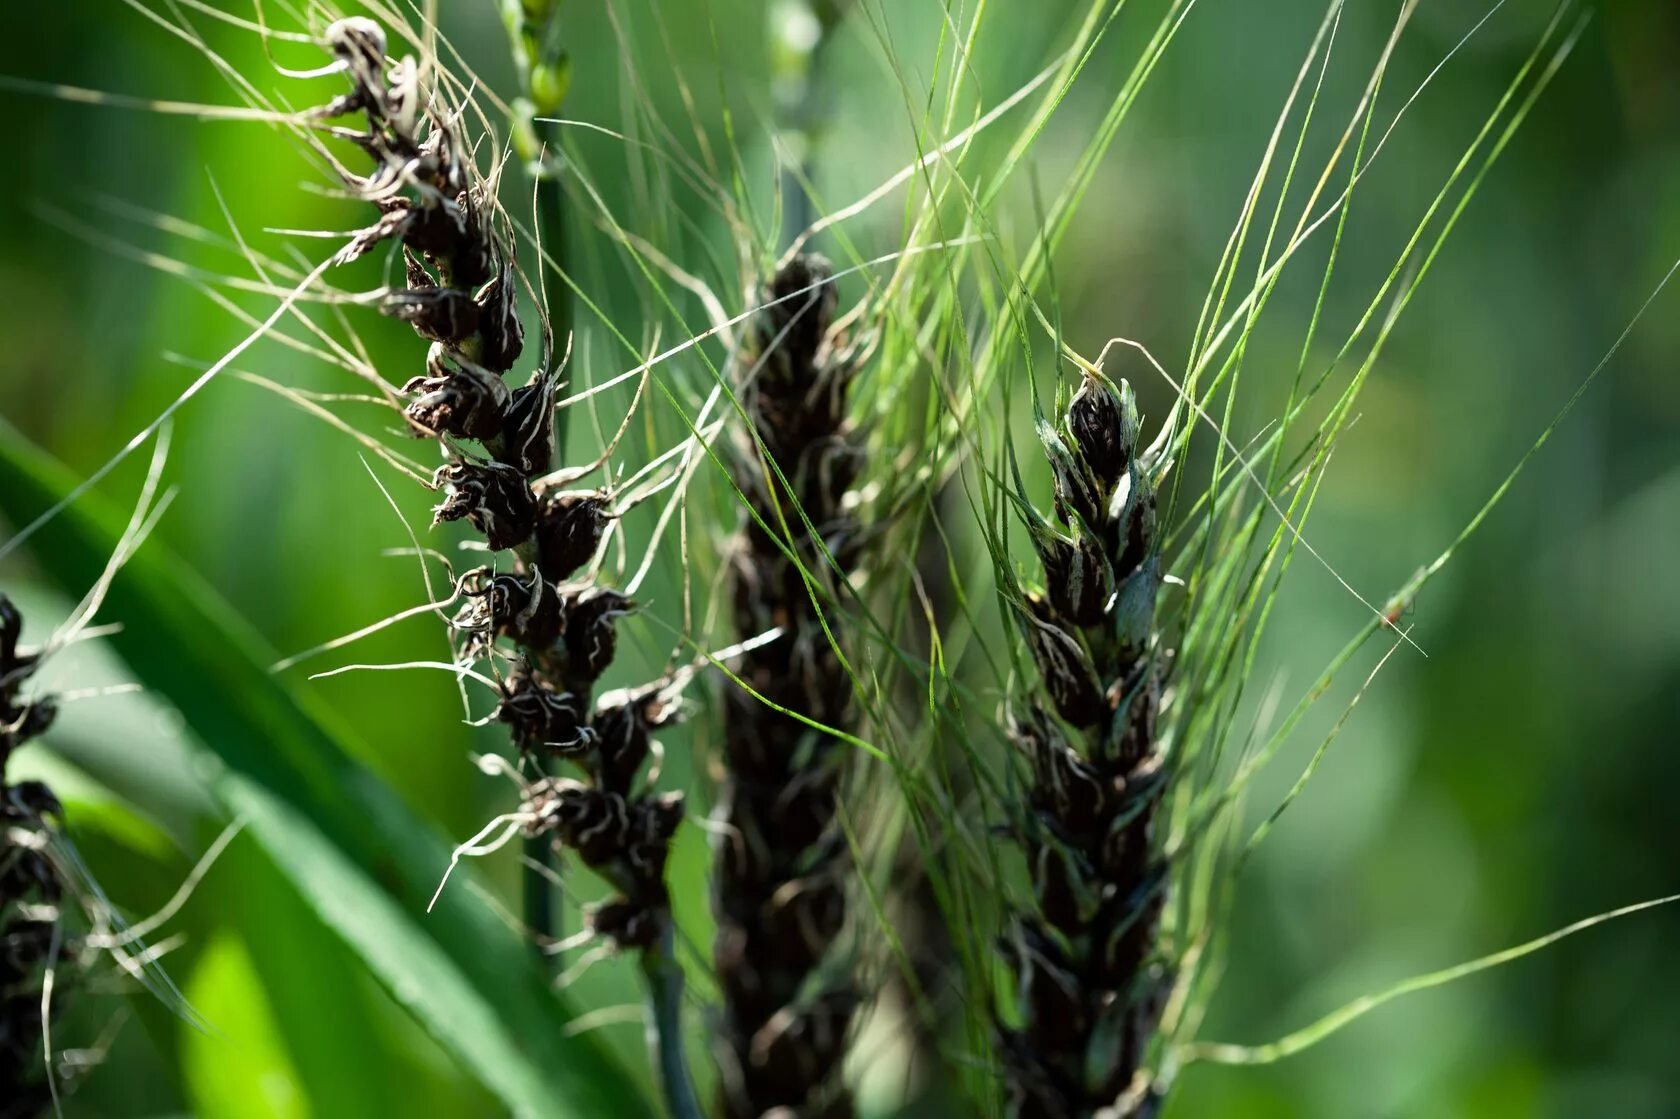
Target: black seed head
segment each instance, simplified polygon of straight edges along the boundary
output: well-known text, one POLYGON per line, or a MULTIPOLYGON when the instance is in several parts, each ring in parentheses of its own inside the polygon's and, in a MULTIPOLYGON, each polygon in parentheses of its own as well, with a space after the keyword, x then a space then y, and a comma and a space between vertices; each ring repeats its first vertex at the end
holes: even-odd
POLYGON ((41 734, 49 727, 57 713, 57 706, 50 697, 26 701, 19 699, 22 688, 33 675, 38 663, 37 654, 20 652, 19 646, 23 623, 22 616, 8 597, 0 594, 0 789, 4 789, 4 767, 12 749, 41 734))
POLYGON ((429 376, 413 379, 403 386, 404 393, 417 394, 403 412, 417 434, 423 437, 446 435, 482 440, 490 439, 502 430, 510 393, 501 378, 487 369, 465 361, 451 362, 440 353, 429 364, 429 376))
POLYGON ((514 391, 505 414, 502 440, 498 453, 499 459, 517 468, 528 477, 537 477, 550 471, 553 457, 554 401, 559 379, 550 373, 539 373, 530 383, 514 391))
POLYGON ((14 783, 9 790, 11 799, 38 819, 53 818, 62 820, 64 813, 62 804, 46 783, 31 780, 14 783))
MULTIPOLYGON (((50 955, 58 928, 57 922, 43 919, 18 918, 8 923, 4 929, 4 945, 0 952, 0 976, 11 981, 7 987, 17 985, 17 979, 30 975, 50 955)), ((36 991, 33 998, 29 993, 13 997, 0 1006, 4 1018, 0 1023, 5 1028, 0 1037, 10 1047, 22 1043, 23 1038, 38 1039, 38 1011, 40 999, 36 991)), ((6 1066, 0 1061, 0 1070, 6 1066)), ((32 1112, 17 1112, 21 1115, 32 1112)))
POLYGON ((1043 1029, 1048 1026, 1050 1050, 1072 1048, 1089 1027, 1077 965, 1056 935, 1036 921, 1024 920, 1019 923, 1013 948, 1017 963, 1018 997, 1029 1018, 1043 1029))
POLYGON ((527 649, 542 651, 549 649, 558 641, 564 625, 564 606, 560 595, 538 575, 496 574, 486 567, 463 575, 460 585, 465 602, 451 624, 469 635, 469 651, 486 655, 497 636, 504 636, 527 649))
POLYGON ((436 281, 428 270, 423 261, 413 250, 405 246, 403 252, 406 285, 411 290, 421 291, 437 287, 436 281))
POLYGON ((618 948, 648 949, 654 946, 660 939, 663 933, 665 921, 661 910, 623 898, 616 898, 597 905, 588 912, 587 918, 589 929, 618 948))
POLYGON ((627 796, 651 750, 651 738, 638 704, 633 701, 624 701, 597 708, 591 724, 597 735, 596 750, 599 759, 597 777, 603 788, 627 796))
POLYGON ((584 715, 573 694, 556 691, 523 664, 503 685, 503 697, 495 712, 496 719, 510 727, 510 736, 520 753, 535 753, 559 756, 573 756, 587 749, 594 737, 584 722, 584 715))
POLYGON ((1119 551, 1119 570, 1129 574, 1140 568, 1155 550, 1156 518, 1156 495, 1151 491, 1140 493, 1123 515, 1122 523, 1117 527, 1125 532, 1119 551))
POLYGON ((1027 601, 1029 616, 1029 641, 1046 688, 1058 712, 1074 726, 1086 728, 1098 725, 1109 710, 1087 652, 1076 637, 1060 626, 1045 600, 1031 595, 1027 601))
POLYGON ((586 864, 594 868, 601 868, 619 859, 629 846, 632 829, 629 806, 624 797, 571 779, 559 778, 533 784, 530 795, 539 806, 538 829, 552 832, 563 845, 576 850, 586 864))
POLYGON ((1085 465, 1106 491, 1115 486, 1129 465, 1134 454, 1137 431, 1135 408, 1127 408, 1130 402, 1098 376, 1087 373, 1083 385, 1068 407, 1066 419, 1067 429, 1085 465))
POLYGON ((434 524, 466 518, 484 536, 490 548, 498 551, 512 548, 530 539, 535 526, 536 499, 523 475, 516 469, 496 462, 478 463, 459 461, 438 468, 433 478, 433 486, 448 490, 446 500, 434 508, 434 524))
POLYGON ((480 346, 477 360, 488 369, 497 372, 504 372, 510 369, 523 350, 523 328, 518 314, 516 285, 511 261, 504 260, 499 275, 488 283, 476 297, 480 346))
POLYGON ((590 560, 601 543, 609 516, 610 505, 604 491, 556 494, 545 499, 539 512, 537 529, 538 565, 545 578, 553 582, 564 580, 590 560))
POLYGON ((635 820, 637 837, 641 842, 664 843, 672 838, 683 820, 685 812, 685 797, 681 791, 671 791, 637 801, 635 820))
MULTIPOLYGON (((454 197, 454 207, 459 216, 461 232, 440 259, 449 284, 474 292, 498 274, 498 260, 505 256, 505 250, 488 224, 482 193, 484 187, 480 184, 460 191, 454 197)), ((447 144, 439 148, 439 156, 453 163, 453 153, 447 144)))
POLYGON ((380 310, 385 314, 408 323, 424 338, 449 345, 457 345, 477 331, 480 323, 480 309, 467 292, 451 287, 410 288, 392 292, 381 301, 380 310))
POLYGON ((633 604, 628 598, 608 588, 592 586, 568 596, 564 640, 567 653, 567 671, 578 678, 590 681, 598 680, 613 660, 616 650, 616 619, 631 611, 633 604))
POLYGON ((33 669, 35 661, 33 656, 20 655, 18 651, 24 619, 10 598, 0 593, 0 694, 11 694, 33 669))
MULTIPOLYGON (((426 261, 444 260, 462 235, 462 224, 457 213, 453 214, 442 205, 420 205, 414 207, 409 218, 400 229, 405 248, 420 255, 426 261)), ((429 141, 422 150, 430 149, 435 161, 437 143, 429 141)))
POLYGON ((43 697, 16 709, 12 708, 9 702, 5 705, 4 714, 8 716, 5 727, 0 729, 0 738, 9 738, 15 746, 33 739, 48 731, 58 712, 57 703, 50 697, 43 697))
POLYGON ((674 791, 637 800, 629 805, 629 825, 621 865, 642 891, 661 892, 670 842, 685 815, 685 799, 683 793, 674 791))
POLYGON ((1105 607, 1112 592, 1113 576, 1100 547, 1091 537, 1076 529, 1076 540, 1071 542, 1059 536, 1044 534, 1035 540, 1044 569, 1049 602, 1056 615, 1068 624, 1086 628, 1096 626, 1103 620, 1105 607))
POLYGON ((783 267, 759 293, 759 303, 768 305, 754 320, 755 339, 759 352, 773 352, 772 367, 784 369, 797 380, 807 379, 832 320, 837 301, 837 291, 832 283, 833 267, 825 258, 816 254, 801 254, 783 267))
POLYGON ((1097 482, 1080 456, 1048 422, 1040 421, 1037 426, 1037 432, 1051 468, 1054 485, 1055 512, 1063 522, 1075 527, 1093 530, 1104 523, 1105 507, 1097 482))
POLYGON ((1058 833, 1077 841, 1088 839, 1101 832, 1119 795, 1118 785, 1072 749, 1050 720, 1035 712, 1033 717, 1012 724, 1009 732, 1012 742, 1027 757, 1033 773, 1032 802, 1034 808, 1053 822, 1058 833))
POLYGON ((378 23, 364 17, 349 17, 337 21, 328 26, 324 34, 324 40, 329 50, 347 66, 353 82, 359 85, 370 85, 378 81, 383 69, 387 44, 386 35, 378 23))

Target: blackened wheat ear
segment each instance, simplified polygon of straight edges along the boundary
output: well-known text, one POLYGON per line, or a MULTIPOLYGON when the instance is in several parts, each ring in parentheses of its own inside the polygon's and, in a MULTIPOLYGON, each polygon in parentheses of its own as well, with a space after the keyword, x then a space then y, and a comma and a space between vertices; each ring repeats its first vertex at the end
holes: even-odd
POLYGON ((723 1113, 733 1119, 843 1117, 853 1108, 839 1075, 859 994, 848 969, 831 950, 846 921, 847 845, 835 819, 844 748, 837 738, 779 711, 795 711, 824 726, 846 728, 852 717, 852 684, 821 623, 816 601, 833 601, 834 577, 822 550, 849 571, 859 536, 844 499, 857 475, 858 452, 846 418, 847 389, 854 373, 854 353, 832 330, 836 300, 829 263, 817 256, 799 256, 782 268, 758 295, 766 309, 756 317, 739 361, 739 395, 755 434, 740 446, 738 481, 751 510, 730 564, 736 630, 749 636, 779 627, 780 637, 745 654, 738 674, 759 696, 732 687, 725 695, 724 763, 716 904, 720 924, 714 960, 724 996, 719 1048, 723 1113))
POLYGON ((37 668, 37 657, 20 649, 22 619, 10 599, 0 594, 0 1119, 31 1119, 51 1113, 53 1098, 43 1054, 43 985, 45 970, 56 959, 76 956, 60 943, 62 924, 57 917, 68 895, 68 885, 45 848, 63 813, 50 789, 37 781, 9 782, 6 769, 15 750, 48 728, 57 711, 51 698, 24 698, 23 690, 37 668))
MULTIPOLYGON (((482 566, 457 580, 462 604, 452 623, 466 657, 490 662, 502 693, 494 717, 507 726, 524 768, 540 775, 526 784, 519 819, 531 837, 546 837, 601 873, 619 893, 590 913, 590 930, 615 947, 640 949, 663 963, 645 964, 668 1013, 680 997, 680 981, 669 958, 672 932, 664 872, 669 842, 684 814, 681 793, 654 794, 642 778, 653 731, 674 721, 681 711, 675 679, 591 699, 597 682, 615 657, 617 620, 633 608, 629 599, 595 582, 592 566, 614 509, 605 491, 564 491, 550 485, 557 371, 545 364, 528 385, 510 392, 503 379, 523 348, 510 238, 495 224, 495 182, 478 177, 452 116, 434 111, 417 86, 411 60, 387 67, 384 34, 366 19, 334 23, 326 40, 352 82, 352 90, 319 112, 330 119, 359 111, 368 127, 347 136, 374 158, 370 175, 341 172, 353 191, 380 209, 380 220, 354 236, 340 256, 352 259, 393 238, 401 244, 407 287, 385 297, 383 310, 410 323, 430 343, 426 375, 408 382, 406 417, 417 434, 437 439, 448 461, 434 476, 446 496, 434 512, 437 522, 464 520, 480 532, 491 551, 512 553, 508 570, 482 566), (581 779, 544 775, 561 760, 574 766, 581 779)), ((681 1064, 679 1051, 661 1057, 681 1064)))
POLYGON ((1152 833, 1165 778, 1155 730, 1161 683, 1154 609, 1161 581, 1153 468, 1139 445, 1139 420, 1130 388, 1089 372, 1056 431, 1039 424, 1055 477, 1054 521, 1030 513, 1034 543, 1044 569, 1045 591, 1025 594, 1019 614, 1041 676, 1042 691, 1010 725, 1011 737, 1027 760, 1030 778, 1016 828, 1031 874, 1036 904, 1015 916, 1003 946, 1016 974, 1018 1024, 1000 1031, 1012 1119, 1134 1118, 1156 1114, 1161 1094, 1142 1069, 1169 988, 1169 974, 1155 951, 1166 873, 1152 833))

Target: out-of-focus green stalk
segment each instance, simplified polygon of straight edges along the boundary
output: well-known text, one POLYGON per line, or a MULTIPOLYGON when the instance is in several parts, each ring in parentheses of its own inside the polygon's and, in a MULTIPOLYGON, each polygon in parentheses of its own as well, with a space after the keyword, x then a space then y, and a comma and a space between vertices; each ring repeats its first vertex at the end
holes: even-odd
MULTIPOLYGON (((562 176, 564 167, 557 144, 556 126, 537 120, 559 113, 570 85, 570 59, 560 44, 558 12, 561 0, 499 0, 502 18, 508 32, 519 91, 512 101, 511 144, 535 181, 541 250, 536 269, 565 268, 566 248, 562 176)), ((527 840, 523 892, 524 921, 541 949, 560 936, 552 881, 553 849, 547 836, 527 840)), ((547 292, 544 311, 557 352, 564 349, 570 328, 570 292, 564 283, 552 281, 540 286, 547 292)), ((567 411, 563 409, 555 418, 556 455, 565 454, 567 411)))
POLYGON ((808 190, 813 170, 813 156, 827 121, 821 78, 825 47, 846 6, 846 0, 776 0, 771 4, 769 36, 773 84, 782 123, 782 138, 800 165, 800 173, 783 177, 783 239, 789 243, 811 224, 815 217, 808 190))
MULTIPOLYGON (((539 270, 566 267, 566 237, 563 202, 564 161, 559 148, 557 126, 547 120, 559 114, 571 85, 571 56, 562 48, 559 27, 560 0, 500 0, 501 14, 509 36, 520 91, 513 101, 512 141, 514 149, 537 184, 537 200, 544 261, 538 261, 539 270)), ((558 352, 564 350, 571 327, 570 291, 564 283, 553 280, 546 284, 546 314, 558 352)), ((556 452, 564 457, 567 415, 563 410, 556 418, 556 452)))

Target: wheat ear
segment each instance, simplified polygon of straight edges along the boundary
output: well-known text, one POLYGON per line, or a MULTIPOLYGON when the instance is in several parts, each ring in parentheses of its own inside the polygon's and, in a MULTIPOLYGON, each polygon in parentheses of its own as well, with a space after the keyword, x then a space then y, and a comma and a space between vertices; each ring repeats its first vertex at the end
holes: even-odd
POLYGON ((1155 1115, 1161 1094, 1143 1068, 1170 981, 1155 949, 1167 875, 1152 832, 1165 777, 1155 727, 1162 683, 1154 612, 1162 579, 1156 531, 1155 466, 1140 447, 1138 413, 1129 387, 1088 372, 1057 428, 1040 419, 1039 432, 1055 476, 1054 518, 1028 513, 1031 535, 1044 571, 1044 591, 1023 594, 1017 614, 1039 670, 1041 688, 1010 721, 1009 733, 1030 773, 1015 830, 1031 871, 1033 905, 1015 913, 1002 943, 1015 975, 1017 1024, 1002 1028, 1000 1043, 1013 1119, 1130 1118, 1155 1115))
POLYGON ((737 631, 747 635, 779 628, 780 637, 745 654, 738 675, 756 695, 734 687, 725 694, 724 782, 718 814, 721 821, 716 893, 719 930, 714 958, 724 1001, 717 1046, 723 1081, 722 1112, 733 1119, 758 1119, 763 1116, 840 1117, 853 1112, 839 1073, 859 995, 849 970, 831 950, 846 921, 847 844, 835 820, 844 749, 837 738, 783 712, 797 712, 820 726, 843 728, 853 719, 852 684, 823 627, 817 601, 833 601, 831 560, 845 571, 856 552, 858 532, 844 499, 857 474, 858 452, 846 418, 847 389, 854 373, 853 351, 832 332, 836 298, 827 261, 804 254, 783 266, 758 295, 761 311, 739 358, 739 396, 752 427, 738 449, 738 481, 750 511, 731 558, 731 591, 737 631))

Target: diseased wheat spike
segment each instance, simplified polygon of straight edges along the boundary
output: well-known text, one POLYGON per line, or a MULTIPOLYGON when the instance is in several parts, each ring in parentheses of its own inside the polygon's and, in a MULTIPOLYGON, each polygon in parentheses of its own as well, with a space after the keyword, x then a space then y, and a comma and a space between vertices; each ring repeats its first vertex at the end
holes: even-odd
POLYGON ((619 894, 590 913, 590 928, 614 946, 647 949, 662 945, 670 935, 669 901, 664 881, 667 847, 684 813, 681 793, 657 795, 639 783, 653 731, 674 721, 682 711, 673 680, 591 699, 596 683, 614 659, 616 621, 633 608, 629 599, 596 583, 591 567, 614 509, 606 491, 561 492, 540 480, 551 471, 557 371, 546 343, 542 369, 522 388, 510 390, 503 379, 524 348, 511 239, 496 221, 495 181, 478 175, 454 115, 437 109, 420 88, 412 59, 387 65, 384 33, 369 20, 352 18, 333 24, 325 38, 353 88, 319 112, 330 118, 361 112, 367 129, 349 137, 374 159, 374 169, 364 176, 340 169, 353 191, 380 209, 379 221, 354 235, 339 256, 348 261, 393 238, 400 242, 407 286, 383 299, 382 310, 411 324, 430 344, 425 375, 407 383, 407 421, 418 435, 437 439, 446 459, 433 481, 447 495, 434 511, 436 522, 468 521, 493 552, 511 552, 510 570, 486 565, 462 575, 456 586, 463 603, 452 622, 467 658, 487 660, 496 671, 501 696, 495 715, 537 778, 524 785, 521 819, 529 837, 547 837, 605 876, 619 894), (545 775, 558 760, 574 765, 584 779, 545 775))
POLYGON ((1170 975, 1155 950, 1166 875, 1152 832, 1165 778, 1155 727, 1162 683, 1154 611, 1161 580, 1153 467, 1139 445, 1139 419, 1130 388, 1088 372, 1057 430, 1039 423, 1055 479, 1054 521, 1030 513, 1032 537, 1044 570, 1045 591, 1025 594, 1019 615, 1042 679, 1042 691, 1009 726, 1010 736, 1027 761, 1030 778, 1016 828, 1031 873, 1036 905, 1014 915, 1003 946, 1016 978, 1018 1024, 1000 1030, 1012 1119, 1066 1119, 1101 1114, 1107 1119, 1154 1116, 1161 1096, 1142 1066, 1161 1013, 1170 975))
POLYGON ((74 957, 58 941, 62 934, 58 916, 70 889, 46 849, 48 840, 63 813, 50 788, 37 781, 10 783, 6 774, 13 751, 48 728, 57 712, 52 698, 25 698, 21 692, 36 670, 38 657, 20 649, 22 618, 9 598, 0 594, 0 1088, 0 1119, 31 1119, 52 1113, 53 1098, 42 1053, 43 971, 58 958, 74 957))
POLYGON ((720 927, 714 956, 724 1002, 718 1042, 724 1113, 733 1119, 842 1117, 853 1112, 839 1073, 859 995, 848 969, 835 963, 830 951, 846 922, 847 846, 835 820, 844 749, 838 739, 774 709, 794 710, 825 726, 845 728, 852 717, 852 684, 822 627, 813 598, 832 601, 834 576, 816 541, 847 571, 856 554, 858 533, 843 500, 857 475, 858 455, 846 418, 847 389, 854 373, 853 351, 832 333, 836 298, 827 261, 809 255, 793 258, 759 293, 760 312, 740 360, 739 394, 757 437, 740 446, 738 481, 752 510, 730 563, 736 631, 753 635, 779 626, 782 635, 744 655, 738 674, 762 699, 732 687, 725 695, 724 783, 716 899, 720 927))

